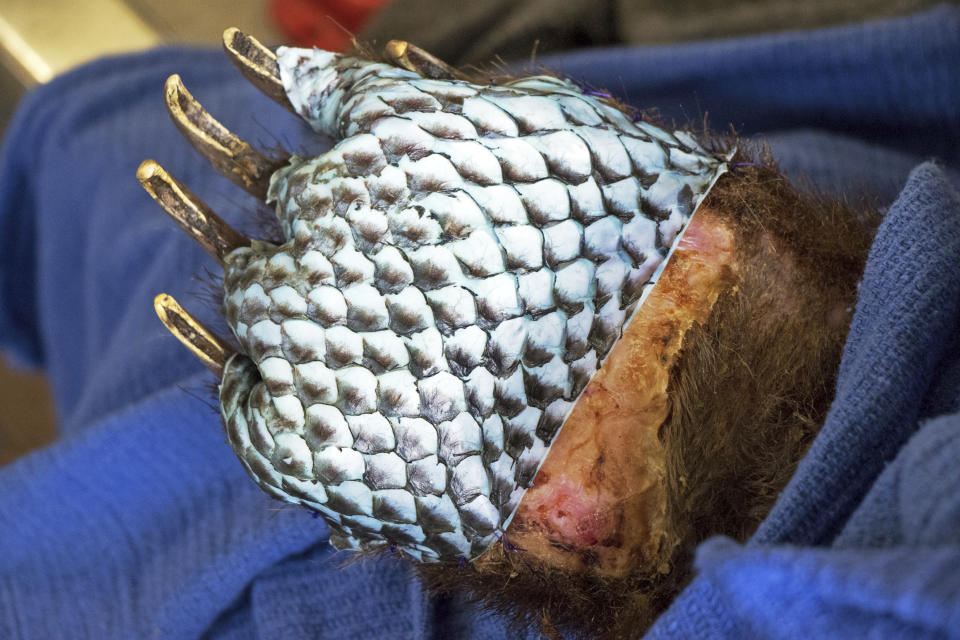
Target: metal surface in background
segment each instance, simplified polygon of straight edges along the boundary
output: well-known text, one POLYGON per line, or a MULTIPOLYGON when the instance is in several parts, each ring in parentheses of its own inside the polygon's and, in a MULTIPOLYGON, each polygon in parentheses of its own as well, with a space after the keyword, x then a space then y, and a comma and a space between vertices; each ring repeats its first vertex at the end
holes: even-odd
POLYGON ((217 47, 226 26, 236 26, 255 35, 268 44, 280 44, 281 37, 269 19, 266 0, 210 0, 200 3, 190 0, 87 0, 80 2, 65 0, 1 0, 0 5, 0 133, 5 126, 25 89, 101 56, 138 51, 162 44, 183 44, 217 47))
POLYGON ((80 3, 67 0, 5 0, 0 7, 0 49, 5 67, 26 86, 47 81, 55 75, 102 55, 140 50, 159 44, 161 40, 157 32, 126 4, 117 0, 86 0, 80 3))

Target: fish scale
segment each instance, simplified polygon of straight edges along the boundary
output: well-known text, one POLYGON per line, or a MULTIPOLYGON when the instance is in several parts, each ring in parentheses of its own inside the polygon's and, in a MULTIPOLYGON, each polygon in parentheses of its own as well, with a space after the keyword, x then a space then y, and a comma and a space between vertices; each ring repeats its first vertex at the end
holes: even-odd
POLYGON ((280 49, 277 56, 289 101, 316 131, 343 141, 316 158, 294 157, 272 176, 269 192, 287 240, 281 246, 255 241, 227 256, 224 283, 226 317, 243 350, 225 364, 221 393, 222 417, 230 444, 248 472, 268 494, 319 511, 330 525, 332 544, 341 549, 397 548, 421 562, 475 559, 503 534, 569 412, 653 284, 695 209, 726 166, 726 158, 707 152, 690 136, 638 122, 566 80, 539 75, 496 86, 427 79, 407 70, 316 50, 280 49))

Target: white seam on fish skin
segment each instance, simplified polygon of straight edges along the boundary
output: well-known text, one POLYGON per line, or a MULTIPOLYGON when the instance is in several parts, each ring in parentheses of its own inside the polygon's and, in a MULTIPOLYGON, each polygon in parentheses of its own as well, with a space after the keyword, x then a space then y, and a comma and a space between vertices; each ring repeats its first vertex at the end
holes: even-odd
MULTIPOLYGON (((724 163, 719 166, 718 171, 708 187, 699 198, 689 219, 682 229, 677 235, 670 249, 659 266, 651 277, 651 286, 647 288, 635 304, 634 310, 626 320, 621 327, 621 338, 623 329, 629 326, 645 301, 657 284, 662 273, 693 220, 703 201, 712 189, 718 179, 728 171, 728 164, 724 163)), ((589 382, 581 391, 572 402, 571 406, 560 427, 554 435, 554 442, 563 429, 569 416, 588 388, 589 382)), ((516 513, 515 509, 505 520, 502 525, 503 530, 507 529, 516 513)), ((543 457, 536 469, 535 478, 546 461, 547 456, 543 457)), ((735 154, 737 149, 733 148, 725 157, 727 163, 735 154)), ((611 349, 615 348, 616 342, 611 349)))
MULTIPOLYGON (((270 199, 276 202, 280 219, 288 237, 296 235, 301 245, 294 245, 292 239, 278 247, 259 242, 235 264, 229 264, 224 277, 228 322, 246 351, 252 355, 251 364, 264 363, 257 377, 272 391, 261 389, 257 398, 251 398, 252 382, 249 387, 239 388, 242 381, 233 379, 249 370, 226 367, 223 387, 234 395, 223 399, 235 410, 231 413, 221 407, 225 427, 242 423, 249 432, 244 436, 246 442, 256 441, 238 454, 248 472, 272 496, 303 504, 322 513, 341 544, 352 548, 380 548, 393 546, 422 561, 475 559, 508 528, 524 493, 547 457, 550 445, 559 433, 574 406, 625 329, 651 292, 700 205, 720 176, 726 171, 732 152, 724 157, 709 154, 687 132, 674 135, 642 121, 639 126, 611 106, 581 92, 577 86, 565 80, 521 79, 506 87, 482 87, 464 82, 425 81, 416 74, 380 63, 369 63, 341 55, 316 50, 278 49, 281 77, 291 103, 318 131, 336 137, 343 130, 368 136, 371 127, 384 118, 394 117, 396 126, 389 128, 389 135, 397 138, 377 138, 381 148, 341 144, 334 151, 312 160, 299 159, 271 178, 270 199), (477 197, 495 185, 483 186, 462 175, 446 155, 437 154, 443 147, 441 134, 470 135, 475 125, 480 136, 476 139, 495 152, 503 146, 499 161, 503 167, 503 177, 487 172, 483 180, 497 180, 520 196, 523 218, 532 218, 532 222, 519 223, 519 229, 529 229, 524 238, 544 238, 543 230, 553 223, 570 219, 577 224, 559 236, 554 233, 552 243, 558 238, 569 238, 571 233, 579 234, 580 248, 574 253, 562 252, 554 257, 574 255, 574 261, 588 256, 584 250, 601 251, 590 260, 594 281, 590 284, 587 298, 577 298, 593 308, 591 328, 579 338, 585 340, 588 356, 593 349, 597 365, 586 381, 574 378, 576 362, 556 361, 557 353, 548 353, 544 363, 524 364, 530 343, 528 332, 534 319, 540 317, 520 307, 521 316, 512 317, 512 311, 505 316, 513 319, 498 322, 486 319, 482 325, 484 346, 480 362, 461 375, 446 374, 466 395, 479 380, 473 380, 473 373, 483 368, 483 373, 505 389, 517 382, 524 404, 513 418, 506 418, 494 405, 491 410, 468 403, 451 415, 451 406, 443 403, 467 402, 435 385, 439 379, 431 368, 418 378, 412 374, 410 380, 415 380, 420 417, 434 416, 426 421, 437 432, 430 437, 437 444, 433 457, 444 467, 446 479, 442 495, 432 500, 437 508, 445 499, 457 512, 453 536, 459 543, 430 527, 417 506, 417 496, 425 502, 430 495, 409 491, 415 461, 406 462, 404 489, 386 489, 394 484, 391 475, 366 479, 368 472, 394 474, 392 467, 372 465, 377 451, 394 441, 393 448, 399 445, 394 439, 402 435, 378 412, 391 409, 379 395, 379 374, 367 370, 358 347, 366 354, 366 334, 372 331, 383 333, 381 322, 394 323, 393 312, 381 305, 389 300, 380 290, 389 283, 374 279, 361 291, 356 284, 371 275, 362 275, 383 247, 401 242, 403 232, 428 233, 425 244, 420 240, 398 245, 400 256, 409 269, 415 254, 426 261, 418 269, 426 269, 467 287, 466 294, 445 284, 437 288, 418 278, 428 276, 428 270, 419 275, 414 273, 413 287, 426 286, 429 303, 425 310, 429 311, 436 332, 439 322, 454 322, 453 328, 465 321, 461 301, 477 306, 483 304, 508 304, 500 311, 508 310, 513 298, 521 303, 549 304, 544 308, 543 315, 556 314, 557 321, 564 323, 558 347, 561 355, 572 337, 568 331, 574 318, 581 317, 582 311, 569 314, 555 297, 561 293, 557 280, 563 269, 555 271, 547 264, 547 245, 541 246, 541 254, 522 258, 503 245, 505 240, 477 197), (327 353, 325 362, 315 362, 312 370, 337 380, 333 404, 333 416, 352 407, 366 407, 372 378, 376 412, 353 417, 348 413, 348 423, 358 426, 352 438, 354 455, 363 465, 363 477, 357 477, 345 467, 335 473, 351 479, 351 486, 340 489, 342 480, 327 485, 318 480, 315 454, 328 450, 330 445, 323 445, 319 450, 305 443, 304 438, 313 437, 305 432, 307 407, 322 406, 313 395, 315 390, 301 389, 306 380, 297 383, 303 353, 327 353), (529 272, 508 267, 505 271, 484 267, 488 275, 464 279, 447 268, 454 269, 459 274, 461 267, 460 259, 479 259, 480 254, 458 254, 455 260, 439 236, 428 236, 446 229, 449 224, 472 224, 463 210, 450 209, 449 213, 431 209, 420 214, 411 208, 419 202, 431 202, 441 207, 450 193, 463 192, 484 216, 483 230, 508 259, 532 259, 543 266, 529 272), (309 296, 301 304, 299 296, 307 295, 303 269, 330 268, 329 275, 321 271, 310 277, 334 278, 333 285, 347 294, 347 303, 359 306, 352 320, 346 317, 339 321, 347 324, 341 328, 322 327, 319 320, 299 315, 309 308, 309 296), (406 177, 402 189, 408 194, 383 211, 364 209, 363 202, 370 202, 372 184, 390 185, 397 168, 406 177), (535 397, 527 394, 524 376, 534 370, 545 373, 540 382, 553 381, 556 374, 564 376, 558 399, 545 402, 550 395, 534 401, 545 408, 539 409, 528 403, 535 397), (493 293, 489 286, 476 289, 483 282, 518 283, 518 275, 528 284, 546 279, 554 288, 548 297, 539 296, 537 290, 527 290, 540 297, 525 299, 523 286, 503 292, 508 294, 498 303, 482 291, 493 293), (293 188, 303 191, 303 182, 321 187, 310 197, 327 197, 331 209, 315 210, 292 198, 289 180, 300 181, 293 188), (443 462, 437 456, 454 451, 464 442, 442 440, 441 433, 453 432, 469 439, 472 432, 479 440, 477 453, 443 462), (671 208, 666 219, 658 221, 644 212, 647 189, 642 186, 636 176, 656 177, 649 190, 659 204, 671 208), (633 290, 639 294, 628 316, 622 298, 632 274, 636 278, 643 273, 642 264, 657 265, 644 283, 633 290), (487 435, 491 435, 484 426, 496 417, 501 425, 500 457, 488 463, 487 435), (611 246, 611 239, 600 234, 603 230, 623 230, 637 220, 648 220, 633 229, 631 243, 652 233, 653 245, 624 244, 629 236, 620 235, 611 246), (504 501, 497 501, 491 482, 500 482, 493 468, 498 468, 505 455, 511 461, 504 501), (611 316, 601 315, 607 313, 607 303, 597 305, 597 286, 610 281, 620 283, 611 293, 619 301, 611 316), (394 513, 393 520, 348 515, 324 505, 328 501, 328 490, 335 497, 340 493, 339 504, 348 511, 394 513), (497 333, 497 329, 523 325, 523 344, 516 352, 491 351, 509 345, 495 340, 509 339, 510 331, 497 333), (493 530, 485 534, 464 526, 464 518, 485 518, 493 514, 474 512, 470 506, 487 510, 486 504, 497 513, 495 521, 485 520, 493 530), (580 219, 565 207, 583 206, 589 193, 583 190, 591 180, 601 209, 580 213, 580 219), (565 411, 561 421, 546 441, 537 434, 542 424, 557 424, 546 420, 551 406, 565 411), (349 239, 343 251, 325 257, 310 248, 313 241, 321 251, 338 237, 336 234, 348 233, 349 239), (322 493, 324 504, 292 495, 284 488, 273 487, 277 482, 322 493), (540 162, 546 162, 547 172, 536 166, 510 164, 522 157, 505 151, 510 146, 528 156, 532 151, 540 162), (510 374, 490 374, 491 358, 498 354, 513 362, 510 374), (595 113, 602 124, 578 124, 570 120, 560 104, 573 105, 570 108, 583 118, 595 113), (439 107, 457 112, 464 100, 483 109, 470 111, 474 120, 458 113, 445 113, 432 119, 439 107), (659 255, 656 241, 662 233, 676 233, 658 264, 649 255, 659 255), (586 146, 555 146, 565 138, 554 131, 584 132, 578 137, 586 146), (618 145, 606 151, 590 145, 591 131, 611 131, 613 134, 592 138, 618 145), (385 169, 350 178, 351 161, 358 163, 355 170, 364 171, 371 161, 378 167, 386 159, 385 169), (605 158, 622 164, 624 157, 629 157, 631 176, 620 178, 622 170, 604 164, 605 158), (678 195, 687 187, 693 197, 688 214, 682 213, 678 195), (523 435, 532 445, 518 450, 511 446, 508 435, 523 435), (419 126, 396 110, 393 104, 417 110, 419 126), (304 317, 290 330, 289 345, 278 322, 304 317), (451 482, 482 483, 465 485, 470 491, 480 491, 474 498, 471 493, 459 494, 451 482), (328 345, 304 345, 305 336, 325 336, 328 345), (379 101, 369 104, 356 92, 377 90, 379 101), (473 465, 483 465, 480 473, 485 479, 475 477, 476 470, 459 465, 476 455, 473 465), (598 326, 607 333, 600 336, 602 346, 591 346, 590 337, 598 326), (527 420, 527 431, 507 433, 506 427, 527 420), (496 132, 507 129, 517 131, 516 124, 528 132, 512 138, 496 132), (538 182, 515 183, 508 178, 511 171, 538 182), (409 510, 405 516, 389 510, 415 505, 415 514, 411 523, 409 510), (352 121, 349 114, 362 105, 366 121, 352 121), (463 425, 446 427, 443 420, 469 416, 463 425), (335 334, 359 341, 351 347, 352 343, 329 343, 335 334), (390 154, 417 151, 417 160, 411 160, 406 154, 391 161, 390 154), (373 244, 355 239, 356 233, 372 233, 373 244), (383 234, 383 224, 400 224, 398 237, 392 230, 383 234), (358 395, 345 399, 341 380, 358 395), (530 473, 525 465, 535 462, 532 474, 524 477, 527 484, 521 485, 521 472, 530 473), (256 447, 265 447, 273 458, 286 452, 282 458, 273 461, 256 447), (349 494, 372 503, 350 503, 349 494), (566 198, 550 206, 562 188, 566 198), (346 357, 345 363, 338 360, 331 366, 329 357, 346 357), (252 422, 236 412, 251 411, 252 422), (313 478, 308 484, 291 473, 313 478), (580 180, 576 198, 570 186, 580 180), (435 313, 453 313, 449 317, 436 318, 435 313), (423 404, 434 397, 441 405, 423 404), (362 226, 352 228, 345 216, 362 226), (308 229, 324 229, 319 237, 308 229), (307 267, 306 254, 315 254, 307 267), (287 352, 294 360, 284 365, 287 352), (644 263, 632 252, 640 250, 644 263), (431 201, 431 195, 449 193, 431 201), (597 270, 604 266, 604 281, 597 270), (340 355, 328 352, 331 344, 340 355), (312 167, 325 167, 320 175, 312 167), (587 158, 576 157, 587 149, 587 158), (584 178, 584 166, 592 172, 584 178), (528 422, 531 416, 538 420, 537 424, 528 422), (562 96, 563 100, 553 100, 551 96, 562 96), (637 197, 636 203, 623 197, 637 197), (518 451, 515 458, 507 449, 518 451), (340 207, 343 213, 336 213, 333 208, 340 207), (564 178, 566 182, 557 182, 556 177, 564 178), (317 329, 307 330, 313 322, 317 329), (286 473, 275 467, 287 468, 286 473), (680 218, 673 223, 675 213, 680 218), (277 447, 289 447, 278 452, 277 447), (461 118, 463 127, 455 120, 461 118), (305 450, 310 459, 303 458, 305 450), (404 138, 405 135, 414 135, 414 138, 404 138), (252 456, 249 463, 244 456, 252 456)), ((435 358, 439 354, 439 360, 427 360, 440 367, 438 371, 450 371, 446 347, 453 344, 453 332, 447 337, 435 332, 440 352, 427 334, 411 334, 415 341, 394 333, 394 338, 406 344, 410 351, 411 364, 385 371, 409 371, 415 357, 435 358)), ((371 349, 390 349, 384 339, 369 337, 371 349)), ((398 366, 395 356, 383 351, 378 357, 389 357, 398 366)), ((391 377, 391 384, 402 384, 405 378, 391 377)), ((565 274, 563 286, 576 286, 565 274)), ((407 297, 405 312, 412 312, 409 302, 415 299, 407 297)), ((324 295, 344 296, 329 288, 324 295)), ((409 431, 403 431, 403 437, 408 437, 409 431)), ((464 238, 472 238, 472 230, 464 238)))

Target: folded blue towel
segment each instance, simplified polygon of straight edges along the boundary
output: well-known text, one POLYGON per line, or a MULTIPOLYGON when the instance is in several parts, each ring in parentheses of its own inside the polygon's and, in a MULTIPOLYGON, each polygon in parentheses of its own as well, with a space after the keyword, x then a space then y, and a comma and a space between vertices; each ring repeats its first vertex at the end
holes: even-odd
POLYGON ((888 210, 871 249, 837 383, 837 394, 823 429, 770 514, 745 547, 723 539, 710 540, 699 548, 696 559, 698 576, 653 628, 651 638, 935 638, 960 636, 960 412, 960 197, 936 166, 926 163, 914 170, 901 194, 888 210))
MULTIPOLYGON (((61 436, 56 444, 0 469, 0 638, 372 638, 502 638, 506 622, 453 600, 426 597, 403 564, 390 558, 342 567, 343 557, 330 549, 323 521, 268 499, 247 478, 225 443, 208 387, 213 380, 155 320, 152 295, 169 291, 205 322, 222 327, 211 309, 195 297, 206 286, 193 277, 214 264, 165 218, 133 178, 140 160, 154 157, 239 228, 253 230, 254 202, 215 174, 178 135, 162 109, 162 84, 167 75, 178 72, 198 99, 239 135, 261 146, 316 150, 316 143, 298 120, 248 87, 218 52, 161 50, 93 63, 37 89, 25 100, 6 136, 0 164, 0 348, 18 361, 47 369, 57 403, 61 436)), ((594 50, 551 60, 548 64, 682 121, 708 113, 713 124, 732 122, 746 135, 765 133, 785 169, 830 190, 874 194, 888 211, 870 257, 840 374, 837 397, 821 435, 767 520, 747 545, 711 539, 696 554, 698 576, 648 634, 655 638, 956 637, 960 632, 960 303, 960 72, 960 9, 943 7, 907 18, 818 31, 671 47, 594 50)))

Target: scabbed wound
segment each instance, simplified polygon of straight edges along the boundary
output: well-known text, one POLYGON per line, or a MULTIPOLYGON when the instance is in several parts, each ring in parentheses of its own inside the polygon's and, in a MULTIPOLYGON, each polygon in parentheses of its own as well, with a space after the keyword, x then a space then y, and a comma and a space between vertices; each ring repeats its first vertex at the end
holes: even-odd
POLYGON ((353 549, 396 548, 423 562, 476 558, 503 534, 568 414, 654 283, 692 214, 726 165, 686 135, 635 122, 567 81, 537 76, 494 87, 424 79, 409 71, 321 51, 279 49, 281 75, 291 103, 315 130, 344 140, 318 158, 295 157, 272 177, 270 193, 288 241, 279 246, 259 242, 230 254, 224 277, 226 317, 244 352, 227 362, 221 388, 221 414, 231 445, 252 477, 271 495, 321 512, 330 526, 333 545, 353 549))
POLYGON ((652 294, 638 310, 569 415, 536 478, 536 484, 527 491, 508 529, 510 543, 526 552, 528 558, 570 571, 618 579, 634 574, 639 566, 667 572, 677 541, 668 514, 667 472, 669 455, 660 432, 675 407, 667 390, 687 335, 693 326, 706 323, 721 293, 735 287, 737 272, 732 231, 707 210, 701 210, 689 225, 672 261, 652 294))

